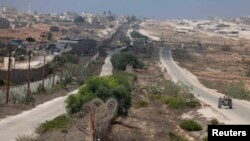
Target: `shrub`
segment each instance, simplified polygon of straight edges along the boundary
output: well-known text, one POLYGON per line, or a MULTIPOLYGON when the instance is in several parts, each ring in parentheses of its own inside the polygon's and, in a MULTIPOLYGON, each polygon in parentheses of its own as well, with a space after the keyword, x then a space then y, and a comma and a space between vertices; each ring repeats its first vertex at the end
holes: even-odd
POLYGON ((246 73, 246 77, 250 77, 250 69, 248 69, 246 73))
POLYGON ((120 70, 125 70, 127 65, 132 65, 134 69, 142 69, 144 66, 144 64, 140 61, 138 59, 134 54, 130 53, 122 53, 114 55, 113 55, 111 59, 112 65, 113 65, 115 69, 120 70))
POLYGON ((189 131, 201 131, 203 129, 201 125, 200 124, 193 120, 188 119, 186 120, 182 120, 179 125, 182 129, 189 131))
POLYGON ((208 137, 204 137, 203 136, 202 141, 208 141, 208 137))
POLYGON ((50 28, 50 32, 59 32, 59 30, 60 30, 58 26, 51 26, 50 28))
POLYGON ((186 106, 192 108, 200 107, 201 105, 201 104, 198 100, 194 99, 191 100, 187 102, 186 101, 186 106))
POLYGON ((134 107, 137 108, 147 107, 148 105, 148 103, 142 100, 138 100, 140 101, 136 101, 134 104, 134 107))
POLYGON ((68 127, 72 122, 70 118, 66 115, 61 115, 50 121, 46 121, 46 122, 41 124, 39 128, 37 130, 38 132, 43 133, 53 131, 60 129, 64 129, 68 127))
POLYGON ((143 35, 137 31, 132 31, 130 34, 132 38, 138 38, 146 40, 150 39, 148 37, 148 36, 143 35))
POLYGON ((185 101, 179 97, 170 97, 168 101, 169 101, 168 104, 169 107, 172 108, 176 108, 176 109, 185 107, 185 101))
POLYGON ((79 16, 75 18, 74 22, 77 23, 84 23, 85 22, 85 18, 81 16, 79 16))
POLYGON ((31 37, 27 37, 26 40, 27 42, 32 43, 30 42, 35 42, 36 40, 35 39, 31 37))
POLYGON ((219 123, 220 122, 216 119, 212 119, 210 122, 211 125, 218 125, 219 123))
POLYGON ((244 83, 242 82, 237 82, 239 83, 234 83, 230 86, 229 87, 227 90, 228 95, 235 98, 244 99, 250 99, 250 97, 249 93, 245 87, 244 83))
POLYGON ((134 77, 131 75, 125 74, 120 74, 111 76, 99 77, 92 77, 88 79, 83 87, 79 90, 78 94, 74 95, 71 95, 66 101, 67 105, 66 108, 68 112, 68 113, 72 114, 80 111, 81 107, 86 103, 96 97, 101 99, 104 101, 112 97, 116 99, 118 102, 118 115, 123 116, 127 115, 127 110, 131 105, 131 96, 130 92, 131 92, 133 86, 132 81, 134 81, 134 77))
POLYGON ((169 102, 169 97, 161 94, 155 94, 150 97, 155 100, 159 100, 160 102, 164 104, 168 104, 169 102))
POLYGON ((169 132, 168 134, 170 139, 170 141, 188 141, 188 140, 180 136, 173 132, 169 132))
POLYGON ((164 83, 164 93, 168 95, 178 95, 180 93, 181 89, 181 87, 173 82, 174 81, 168 80, 164 83))
POLYGON ((5 29, 10 27, 10 22, 5 18, 0 18, 0 29, 5 29))

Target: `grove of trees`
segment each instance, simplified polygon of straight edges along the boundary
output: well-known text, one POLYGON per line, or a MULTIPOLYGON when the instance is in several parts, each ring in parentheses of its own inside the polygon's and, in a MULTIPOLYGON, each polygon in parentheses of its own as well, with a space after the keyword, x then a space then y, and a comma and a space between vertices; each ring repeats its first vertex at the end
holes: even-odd
POLYGON ((134 69, 142 69, 144 66, 143 62, 139 61, 137 57, 133 54, 128 52, 124 53, 117 54, 112 56, 111 61, 114 68, 118 70, 125 70, 127 65, 132 65, 134 69))
POLYGON ((103 100, 104 101, 108 100, 110 98, 115 98, 118 102, 118 110, 117 112, 118 116, 126 116, 128 111, 127 112, 128 109, 131 105, 131 94, 133 83, 133 82, 135 78, 134 76, 126 73, 121 73, 123 74, 118 74, 111 76, 99 77, 95 76, 88 79, 84 86, 82 86, 77 94, 69 96, 67 100, 66 101, 67 105, 66 106, 68 113, 73 114, 78 112, 82 109, 80 108, 89 101, 95 98, 99 98, 103 100))
POLYGON ((10 23, 7 19, 3 18, 0 18, 0 29, 5 29, 10 27, 10 23))

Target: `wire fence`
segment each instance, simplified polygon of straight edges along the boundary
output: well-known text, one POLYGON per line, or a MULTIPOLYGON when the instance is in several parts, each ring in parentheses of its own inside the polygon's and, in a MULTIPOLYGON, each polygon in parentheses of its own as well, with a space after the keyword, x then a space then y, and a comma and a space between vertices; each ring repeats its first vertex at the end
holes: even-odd
MULTIPOLYGON (((26 82, 25 84, 16 86, 10 87, 10 91, 9 95, 10 99, 13 97, 16 99, 21 99, 26 97, 27 95, 28 90, 28 86, 26 82)), ((53 83, 55 84, 60 81, 64 79, 65 77, 65 73, 67 73, 67 70, 64 70, 62 75, 55 75, 53 79, 53 76, 48 78, 44 79, 44 87, 45 89, 49 89, 53 87, 53 83)), ((31 82, 30 85, 30 92, 33 93, 37 92, 40 85, 42 85, 42 80, 38 80, 40 81, 31 82)), ((89 66, 89 64, 95 61, 99 58, 99 52, 98 51, 89 61, 88 60, 84 66, 81 66, 81 67, 83 70, 79 70, 79 71, 83 71, 85 69, 87 69, 89 66)), ((5 102, 6 94, 6 86, 4 86, 0 88, 0 104, 4 103, 5 102)), ((71 75, 70 77, 74 76, 72 72, 70 74, 71 75)), ((72 68, 70 70, 72 71, 72 68)))

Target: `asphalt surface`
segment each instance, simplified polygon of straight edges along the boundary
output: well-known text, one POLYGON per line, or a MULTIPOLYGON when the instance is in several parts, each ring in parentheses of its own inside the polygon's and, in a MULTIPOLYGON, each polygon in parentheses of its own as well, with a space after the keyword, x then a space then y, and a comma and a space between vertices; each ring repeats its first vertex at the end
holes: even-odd
POLYGON ((250 102, 243 100, 233 99, 233 109, 229 109, 225 107, 221 109, 218 108, 218 98, 223 95, 219 93, 214 90, 209 89, 200 84, 196 78, 196 77, 186 70, 179 67, 175 61, 173 61, 173 60, 170 47, 164 47, 166 48, 161 48, 159 52, 162 65, 166 68, 168 73, 175 82, 180 82, 192 88, 192 91, 197 98, 205 103, 209 105, 218 112, 224 116, 227 120, 228 121, 223 121, 227 124, 250 124, 250 102))

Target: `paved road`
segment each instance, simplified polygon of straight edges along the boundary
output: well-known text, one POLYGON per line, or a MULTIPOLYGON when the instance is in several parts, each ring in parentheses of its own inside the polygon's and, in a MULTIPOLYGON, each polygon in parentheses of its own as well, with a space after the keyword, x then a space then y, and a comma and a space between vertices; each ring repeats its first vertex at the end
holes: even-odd
MULTIPOLYGON (((26 134, 32 133, 39 125, 47 120, 50 120, 62 114, 66 113, 64 100, 68 97, 66 96, 63 97, 60 97, 40 105, 33 109, 28 111, 26 111, 18 115, 9 117, 4 119, 0 120, 0 140, 3 141, 15 141, 15 138, 21 135, 26 134)), ((76 90, 72 92, 69 94, 77 93, 78 90, 76 90)))
POLYGON ((160 59, 164 67, 167 69, 168 73, 172 78, 175 82, 179 81, 183 83, 188 86, 192 87, 193 88, 193 92, 198 99, 209 105, 228 119, 229 120, 224 122, 231 124, 250 124, 250 102, 248 102, 243 100, 233 99, 233 109, 218 109, 217 106, 218 98, 223 95, 219 93, 218 93, 213 90, 206 88, 200 84, 196 78, 196 77, 186 70, 183 69, 178 66, 176 62, 173 61, 170 48, 166 47, 167 48, 161 48, 159 52, 160 55, 160 59))

